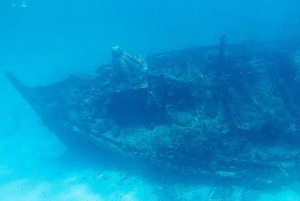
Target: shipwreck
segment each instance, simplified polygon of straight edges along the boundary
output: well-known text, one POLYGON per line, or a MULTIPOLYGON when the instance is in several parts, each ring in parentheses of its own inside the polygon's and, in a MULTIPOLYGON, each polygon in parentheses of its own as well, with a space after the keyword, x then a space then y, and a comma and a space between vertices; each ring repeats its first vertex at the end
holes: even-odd
POLYGON ((252 181, 253 185, 267 186, 299 179, 300 139, 300 41, 291 40, 244 44, 227 44, 224 37, 219 45, 185 49, 150 55, 144 58, 133 56, 124 52, 117 46, 112 48, 112 64, 100 66, 93 74, 73 75, 62 81, 46 86, 29 88, 20 83, 12 73, 6 71, 6 75, 12 84, 29 103, 47 127, 57 135, 59 139, 72 148, 93 147, 93 150, 106 151, 125 158, 136 159, 168 171, 176 172, 180 175, 190 175, 194 177, 205 175, 221 178, 252 181))

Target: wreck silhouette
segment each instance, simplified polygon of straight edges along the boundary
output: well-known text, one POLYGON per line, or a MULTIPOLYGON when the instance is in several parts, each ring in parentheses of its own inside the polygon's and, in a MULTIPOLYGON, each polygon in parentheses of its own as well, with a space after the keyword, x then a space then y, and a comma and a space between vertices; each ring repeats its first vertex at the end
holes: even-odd
POLYGON ((161 169, 195 177, 205 175, 223 179, 248 180, 255 186, 271 186, 282 185, 286 182, 299 179, 299 163, 300 155, 299 136, 300 122, 298 121, 300 113, 300 41, 274 41, 252 44, 226 44, 226 56, 224 43, 219 45, 185 49, 150 55, 145 58, 135 57, 124 52, 116 45, 112 50, 113 64, 100 66, 95 72, 83 75, 77 75, 51 85, 29 88, 20 83, 12 73, 6 71, 6 75, 13 85, 28 102, 40 117, 45 125, 58 136, 60 140, 73 149, 91 148, 134 160, 140 160, 161 169))

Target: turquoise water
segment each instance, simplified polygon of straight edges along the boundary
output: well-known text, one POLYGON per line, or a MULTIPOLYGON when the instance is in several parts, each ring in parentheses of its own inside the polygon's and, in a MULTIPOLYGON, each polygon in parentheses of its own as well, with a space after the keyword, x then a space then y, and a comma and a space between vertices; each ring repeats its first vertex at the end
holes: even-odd
MULTIPOLYGON (((72 74, 92 72, 101 64, 109 63, 111 59, 110 48, 117 44, 127 52, 144 55, 187 47, 217 44, 222 33, 226 32, 229 43, 295 38, 300 34, 299 1, 267 0, 246 2, 242 1, 169 1, 165 2, 148 0, 139 2, 131 0, 125 1, 64 1, 29 0, 25 1, 12 1, 0 2, 0 67, 2 71, 10 70, 25 84, 29 86, 46 85, 63 79, 72 74)), ((96 164, 82 156, 75 155, 58 140, 55 135, 44 127, 33 110, 8 82, 4 76, 0 74, 0 123, 0 200, 28 200, 32 201, 43 200, 91 200, 209 200, 216 193, 218 187, 207 186, 199 184, 193 186, 182 184, 158 184, 125 171, 116 166, 110 168, 96 164)), ((289 189, 283 188, 275 192, 263 191, 259 196, 250 191, 242 198, 241 193, 243 188, 226 186, 219 193, 223 200, 300 200, 300 185, 295 184, 289 189), (229 190, 233 197, 225 198, 229 190)))

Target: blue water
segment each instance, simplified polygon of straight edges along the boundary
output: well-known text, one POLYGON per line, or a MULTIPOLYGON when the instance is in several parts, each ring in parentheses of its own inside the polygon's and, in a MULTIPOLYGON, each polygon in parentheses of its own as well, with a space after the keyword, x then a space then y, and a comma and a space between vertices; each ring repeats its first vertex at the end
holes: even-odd
MULTIPOLYGON (((177 0, 171 1, 142 0, 144 1, 80 0, 71 1, 45 0, 9 0, 0 2, 0 67, 2 71, 9 70, 16 74, 21 81, 29 86, 46 85, 63 79, 72 74, 92 72, 101 64, 110 63, 110 48, 116 44, 122 47, 127 53, 144 55, 187 47, 217 44, 222 33, 227 32, 228 43, 239 43, 245 41, 263 41, 294 38, 300 34, 300 0, 256 0, 250 1, 234 0, 222 0, 204 1, 200 0, 182 1, 177 0)), ((38 116, 8 82, 4 76, 0 75, 0 188, 0 200, 10 201, 19 200, 25 201, 52 200, 72 201, 117 200, 131 201, 142 200, 171 200, 177 198, 181 200, 207 200, 213 188, 204 185, 192 186, 177 184, 158 185, 137 176, 130 175, 116 166, 112 168, 102 167, 73 154, 57 139, 55 135, 42 125, 38 116)), ((300 200, 300 190, 296 186, 292 189, 284 189, 274 192, 262 192, 259 198, 252 196, 251 200, 300 200)), ((233 187, 232 191, 237 193, 241 190, 233 187)), ((238 196, 234 200, 241 200, 238 196)))

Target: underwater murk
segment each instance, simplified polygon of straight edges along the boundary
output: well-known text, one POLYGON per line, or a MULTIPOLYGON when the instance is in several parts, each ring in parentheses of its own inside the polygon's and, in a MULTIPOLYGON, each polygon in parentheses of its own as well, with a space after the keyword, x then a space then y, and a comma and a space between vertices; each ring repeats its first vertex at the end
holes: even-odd
POLYGON ((1 41, 0 50, 1 54, 0 63, 3 73, 0 77, 1 86, 0 127, 0 200, 87 200, 91 201, 114 200, 151 200, 155 201, 210 200, 246 201, 251 200, 300 200, 299 145, 300 123, 299 82, 300 70, 299 5, 298 1, 194 1, 187 2, 125 1, 23 1, 13 0, 0 3, 1 41))

